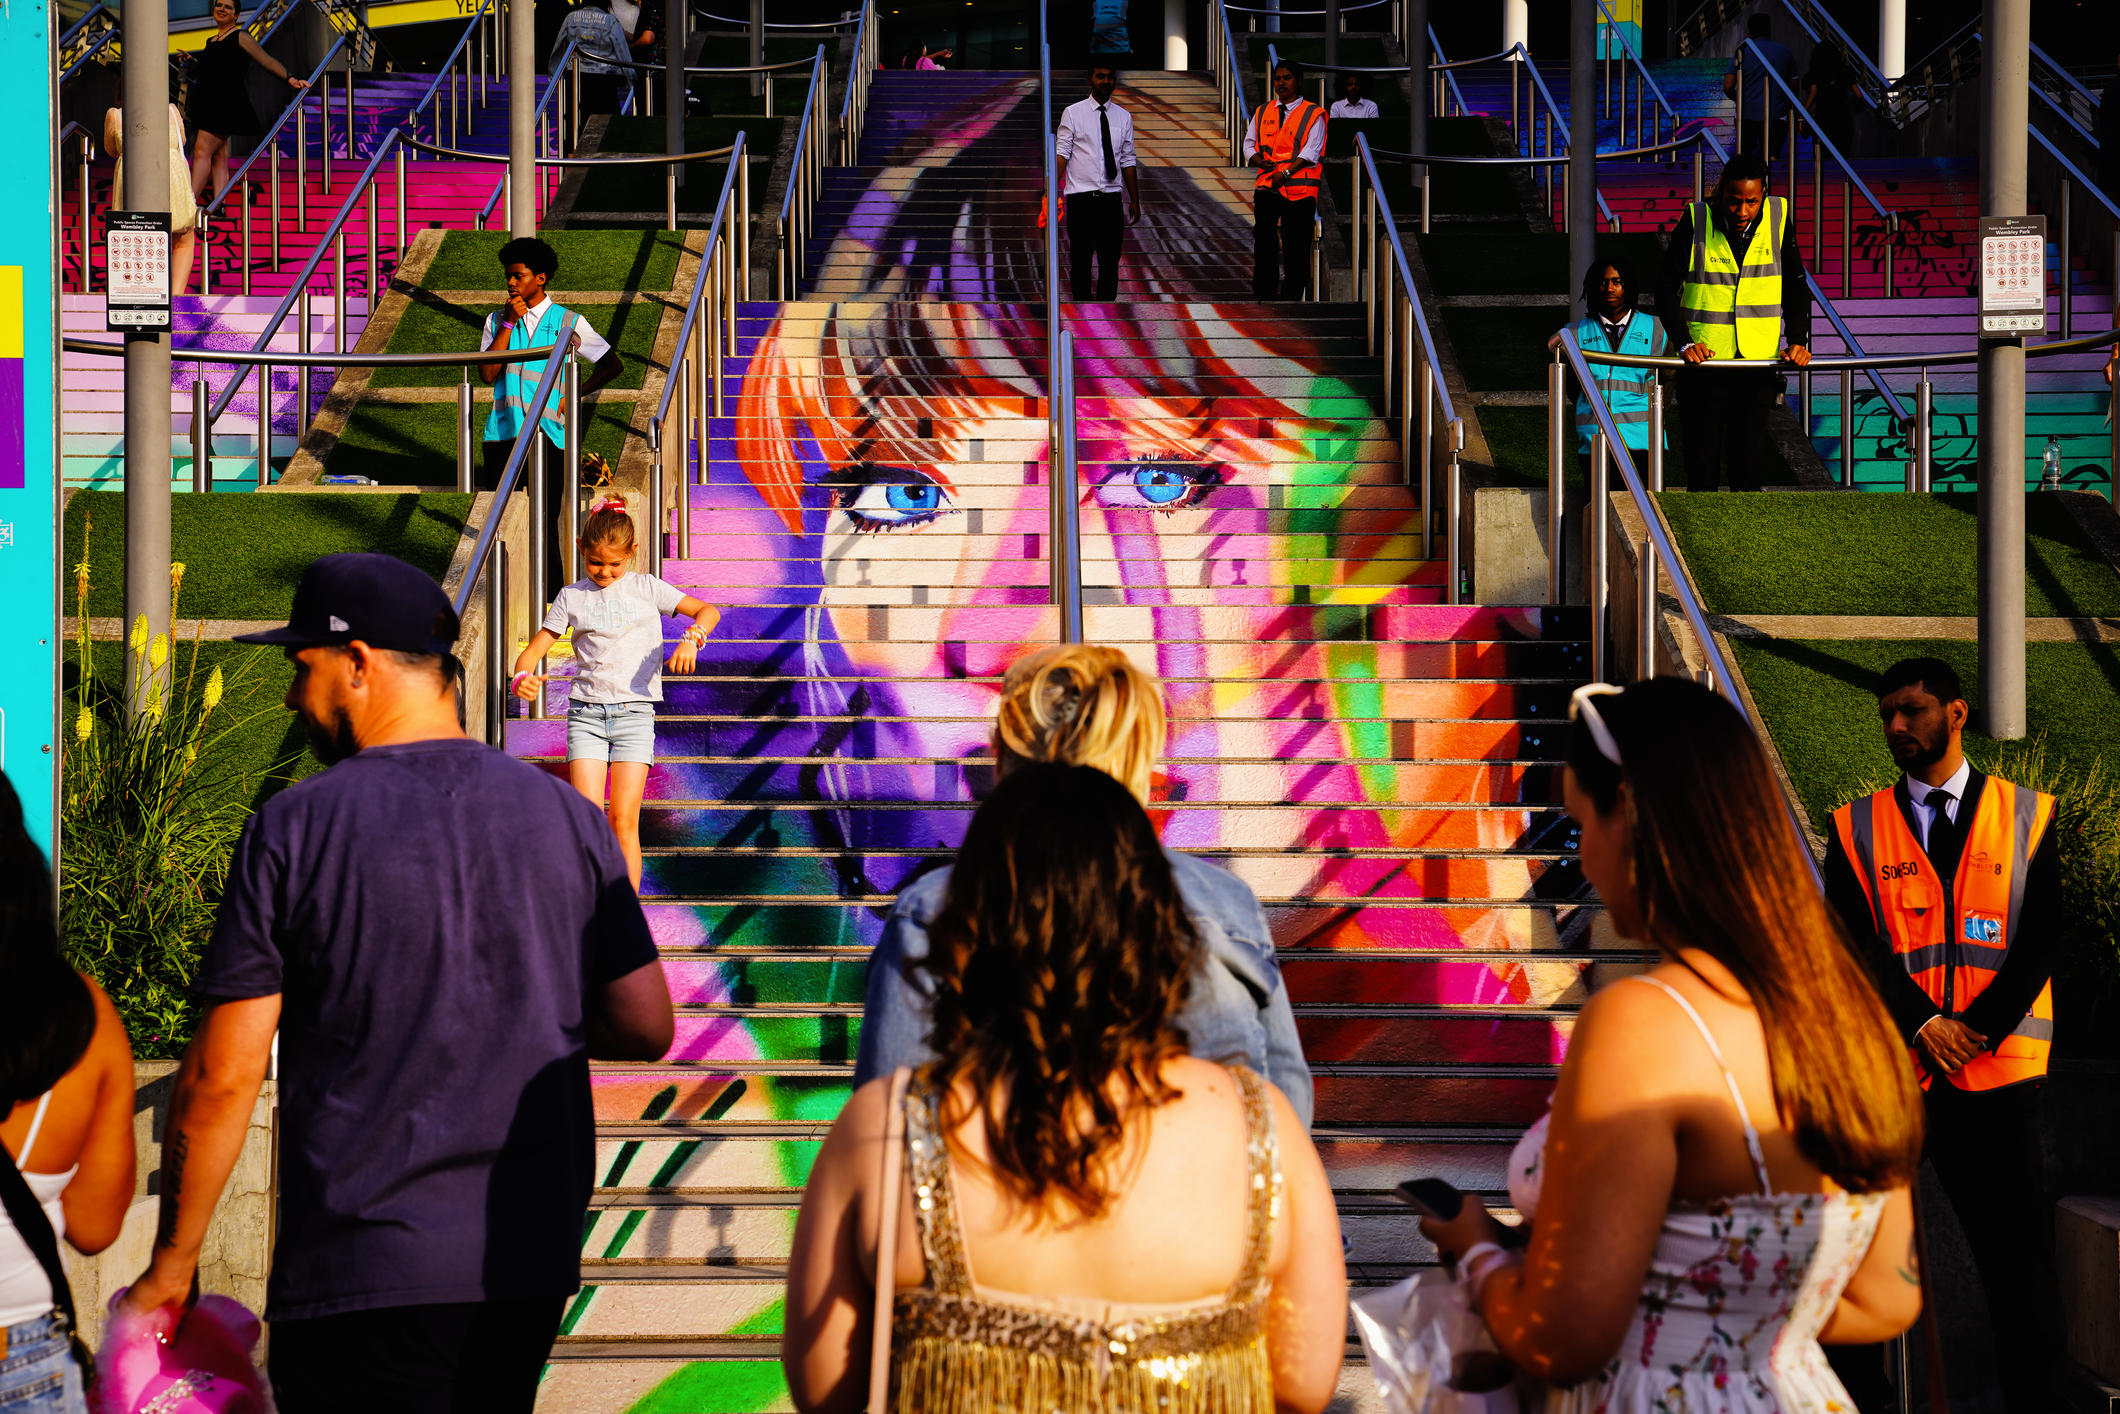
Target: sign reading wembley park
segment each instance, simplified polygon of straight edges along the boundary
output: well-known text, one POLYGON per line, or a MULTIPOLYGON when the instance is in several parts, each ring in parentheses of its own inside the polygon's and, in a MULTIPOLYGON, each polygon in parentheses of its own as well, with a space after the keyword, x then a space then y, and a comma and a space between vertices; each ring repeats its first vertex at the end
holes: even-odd
POLYGON ((2044 215, 1980 218, 1979 231, 1981 257, 1977 328, 1981 338, 2021 338, 2046 331, 2046 227, 2044 215))
POLYGON ((171 213, 110 211, 106 222, 107 326, 108 330, 167 330, 170 326, 171 294, 171 213))

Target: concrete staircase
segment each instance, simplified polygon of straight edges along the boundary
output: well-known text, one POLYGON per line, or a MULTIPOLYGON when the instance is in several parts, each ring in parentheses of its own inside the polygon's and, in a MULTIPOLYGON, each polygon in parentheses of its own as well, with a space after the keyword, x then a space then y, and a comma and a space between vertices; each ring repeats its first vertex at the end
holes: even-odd
MULTIPOLYGON (((967 215, 1036 91, 1017 74, 922 74, 916 87, 879 80, 862 172, 833 172, 845 200, 812 299, 744 308, 742 338, 725 369, 735 415, 712 427, 710 484, 690 489, 693 558, 665 572, 725 614, 695 676, 668 683, 649 780, 642 890, 680 1008, 679 1041, 658 1065, 597 1065, 598 1191, 584 1236, 584 1290, 570 1306, 539 1406, 548 1411, 782 1410, 781 1284, 798 1201, 819 1141, 848 1093, 868 954, 895 891, 947 858, 991 777, 988 736, 999 674, 1021 652, 1050 642, 1043 307, 1016 302, 1038 276, 1035 196, 967 215), (951 199, 908 200, 895 164, 943 120, 973 136, 916 173, 951 199), (954 262, 916 269, 901 250, 948 250, 954 262)), ((1390 1282, 1432 1259, 1392 1186, 1434 1172, 1504 1203, 1502 1165, 1518 1132, 1538 1115, 1558 1065, 1574 1011, 1603 971, 1640 960, 1608 946, 1555 799, 1567 693, 1588 672, 1583 611, 1446 605, 1354 307, 1220 302, 1236 278, 1226 251, 1128 244, 1130 272, 1154 265, 1165 298, 1075 308, 1089 638, 1120 646, 1164 679, 1174 724, 1155 792, 1166 841, 1230 867, 1257 890, 1272 920, 1318 1092, 1317 1138, 1334 1179, 1357 1283, 1390 1282)), ((1171 80, 1180 117, 1155 139, 1212 161, 1220 118, 1190 103, 1204 85, 1171 80)), ((1163 200, 1226 211, 1243 174, 1157 169, 1163 200)), ((559 771, 563 684, 543 721, 512 721, 509 749, 559 771)))

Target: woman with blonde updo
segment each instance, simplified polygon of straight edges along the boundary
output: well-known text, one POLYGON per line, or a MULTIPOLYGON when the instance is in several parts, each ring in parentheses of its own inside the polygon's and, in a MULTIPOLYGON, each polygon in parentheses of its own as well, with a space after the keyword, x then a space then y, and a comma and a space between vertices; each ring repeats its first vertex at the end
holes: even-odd
MULTIPOLYGON (((1250 887, 1229 873, 1190 855, 1165 849, 1176 885, 1203 948, 1185 1003, 1175 1019, 1194 1057, 1243 1062, 1278 1086, 1307 1128, 1312 1116, 1312 1086, 1263 911, 1250 887)), ((1144 807, 1149 805, 1152 770, 1164 751, 1167 729, 1163 697, 1155 678, 1113 647, 1064 644, 1017 659, 1004 676, 992 745, 1000 777, 1029 762, 1089 766, 1118 780, 1144 807)), ((903 886, 871 958, 855 1084, 931 1059, 930 985, 918 969, 929 954, 929 929, 946 899, 951 870, 944 865, 903 886)))

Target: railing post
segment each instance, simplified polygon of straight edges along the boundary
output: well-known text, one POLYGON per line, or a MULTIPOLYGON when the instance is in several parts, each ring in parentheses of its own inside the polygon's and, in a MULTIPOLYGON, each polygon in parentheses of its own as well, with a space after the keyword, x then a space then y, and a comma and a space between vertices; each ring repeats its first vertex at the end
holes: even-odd
POLYGON ((1841 262, 1841 299, 1851 298, 1852 282, 1852 176, 1844 168, 1841 189, 1842 194, 1841 211, 1842 240, 1841 262))
MULTIPOLYGON (((298 294, 295 309, 297 320, 297 350, 305 356, 312 351, 312 294, 306 289, 298 294)), ((306 439, 309 422, 309 368, 303 365, 298 374, 298 392, 296 408, 296 435, 298 444, 306 439)))
POLYGON ((279 272, 281 261, 280 234, 280 154, 276 139, 270 153, 270 196, 269 217, 271 268, 275 274, 279 272))
POLYGON ((1637 590, 1638 610, 1636 678, 1641 681, 1654 677, 1656 672, 1657 587, 1657 554, 1654 539, 1645 529, 1639 553, 1637 590))
MULTIPOLYGON (((509 690, 509 636, 506 629, 505 571, 506 545, 497 535, 492 544, 486 571, 487 693, 487 744, 497 747, 505 747, 505 723, 512 694, 509 690)), ((498 520, 505 508, 497 495, 489 508, 488 515, 498 520)))
POLYGON ((1590 610, 1589 621, 1592 660, 1591 679, 1598 682, 1608 682, 1606 615, 1609 597, 1608 565, 1609 473, 1610 449, 1603 430, 1593 433, 1591 463, 1589 516, 1590 542, 1587 548, 1587 586, 1590 610))
MULTIPOLYGON (((2060 338, 2065 340, 2072 337, 2071 232, 2072 180, 2064 174, 2060 182, 2058 253, 2059 315, 2060 338)), ((2115 271, 2116 277, 2120 277, 2120 271, 2115 271)))
POLYGON ((1565 415, 1566 371, 1560 350, 1556 349, 1548 371, 1548 476, 1547 535, 1549 551, 1549 605, 1564 603, 1564 573, 1565 559, 1563 539, 1565 496, 1566 419, 1565 415))
POLYGON ((258 376, 258 404, 256 457, 257 489, 261 490, 270 484, 272 424, 271 414, 272 364, 260 364, 258 376))
POLYGON ((1455 606, 1462 602, 1463 584, 1461 550, 1462 505, 1461 456, 1464 433, 1462 419, 1453 419, 1450 425, 1450 445, 1447 472, 1447 495, 1446 499, 1448 563, 1447 570, 1447 604, 1455 606))
POLYGON ((334 326, 332 339, 334 352, 345 353, 346 339, 346 277, 345 234, 342 226, 334 239, 334 254, 336 274, 333 291, 334 326))
POLYGON ((1895 263, 1898 223, 1898 211, 1887 212, 1882 268, 1884 280, 1884 293, 1887 298, 1896 297, 1895 263))
MULTIPOLYGON (((241 211, 240 293, 247 299, 251 294, 252 228, 252 212, 246 189, 238 193, 241 211)), ((84 278, 86 273, 84 255, 84 278)))
POLYGON ((1927 369, 1923 368, 1916 392, 1916 421, 1918 429, 1918 457, 1915 469, 1916 484, 1909 489, 1925 493, 1932 491, 1933 459, 1933 387, 1927 369))
POLYGON ((664 164, 665 184, 666 230, 672 232, 677 230, 676 182, 677 164, 664 164))
POLYGON ((664 504, 665 472, 665 429, 661 420, 651 415, 649 426, 650 463, 648 476, 649 501, 648 522, 650 531, 647 561, 648 573, 661 576, 665 559, 668 512, 664 504))
MULTIPOLYGON (((541 460, 548 452, 540 423, 545 408, 529 409, 526 435, 531 439, 523 464, 528 504, 528 583, 526 587, 527 622, 533 629, 542 621, 551 574, 545 537, 552 529, 554 508, 549 506, 547 479, 542 470, 541 460)), ((540 719, 546 716, 546 694, 541 688, 532 705, 531 717, 540 719)), ((536 670, 541 674, 545 668, 541 660, 536 670)))
POLYGON ((306 103, 298 101, 295 117, 295 170, 297 229, 306 232, 306 103))
POLYGON ((563 482, 565 534, 559 538, 564 577, 569 583, 581 577, 583 570, 577 559, 582 526, 581 513, 581 424, 579 363, 570 358, 565 366, 563 401, 564 458, 563 482))
POLYGON ((1853 405, 1853 369, 1843 369, 1840 379, 1840 419, 1841 441, 1840 451, 1841 483, 1844 487, 1853 488, 1855 484, 1854 467, 1854 453, 1855 431, 1853 405))
POLYGON ((1823 248, 1823 214, 1824 210, 1823 161, 1824 147, 1814 130, 1812 141, 1812 173, 1813 239, 1811 245, 1814 260, 1822 258, 1823 248))
MULTIPOLYGON (((1665 463, 1664 402, 1660 370, 1652 370, 1650 382, 1649 459, 1652 491, 1661 493, 1665 488, 1665 463)), ((1809 396, 1808 375, 1805 375, 1804 403, 1806 437, 1809 429, 1809 396)))
POLYGON ((688 349, 672 374, 678 378, 676 432, 680 440, 676 453, 676 496, 672 511, 677 559, 690 559, 688 497, 693 478, 691 467, 692 443, 696 428, 693 410, 696 399, 693 388, 697 359, 688 349))
MULTIPOLYGON (((326 69, 319 74, 319 117, 321 182, 324 195, 330 195, 333 183, 331 140, 330 92, 331 82, 330 71, 326 69)), ((306 103, 308 95, 298 93, 296 101, 306 103)))
POLYGON ((396 240, 394 268, 401 268, 407 252, 406 185, 406 150, 401 143, 394 152, 396 240))
POLYGON ((474 457, 476 448, 473 436, 473 389, 471 383, 471 365, 466 364, 461 367, 461 378, 457 389, 456 428, 457 491, 461 494, 471 494, 475 488, 475 470, 474 457))
POLYGON ((1695 143, 1692 154, 1693 201, 1697 204, 1705 201, 1704 168, 1704 155, 1699 145, 1695 143))
POLYGON ((213 491, 213 473, 211 464, 210 393, 204 363, 195 366, 194 381, 192 390, 191 435, 193 462, 193 492, 208 495, 213 491))

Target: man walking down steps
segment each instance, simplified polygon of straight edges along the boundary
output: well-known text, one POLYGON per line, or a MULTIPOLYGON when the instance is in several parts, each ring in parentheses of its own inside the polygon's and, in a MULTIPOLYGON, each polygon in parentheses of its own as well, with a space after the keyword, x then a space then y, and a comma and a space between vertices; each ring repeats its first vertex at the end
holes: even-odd
POLYGON ((1117 73, 1108 63, 1095 63, 1088 71, 1091 96, 1065 109, 1056 134, 1057 180, 1065 198, 1073 301, 1078 303, 1116 300, 1124 227, 1138 223, 1141 213, 1132 117, 1112 101, 1117 73), (1097 265, 1094 294, 1091 283, 1092 257, 1097 265))

